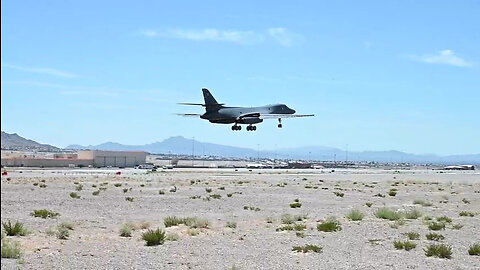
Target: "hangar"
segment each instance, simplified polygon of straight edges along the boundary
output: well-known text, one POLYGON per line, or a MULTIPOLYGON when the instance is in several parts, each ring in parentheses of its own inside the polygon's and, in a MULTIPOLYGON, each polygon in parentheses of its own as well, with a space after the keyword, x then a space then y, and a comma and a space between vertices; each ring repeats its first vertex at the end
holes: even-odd
POLYGON ((140 151, 114 151, 92 150, 83 150, 78 152, 78 159, 82 159, 93 160, 93 167, 132 167, 147 163, 146 162, 146 152, 140 151))

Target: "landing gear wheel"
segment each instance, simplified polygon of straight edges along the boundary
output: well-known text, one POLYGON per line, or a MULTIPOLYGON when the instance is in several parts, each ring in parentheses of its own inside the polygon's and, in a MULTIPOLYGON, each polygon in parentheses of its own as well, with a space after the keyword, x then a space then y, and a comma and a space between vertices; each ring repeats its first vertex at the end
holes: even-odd
POLYGON ((247 131, 251 131, 252 130, 252 126, 250 125, 246 127, 246 129, 247 131))
POLYGON ((278 128, 282 128, 283 127, 281 122, 281 118, 278 118, 279 124, 278 123, 278 128))
POLYGON ((230 128, 234 131, 241 130, 241 126, 234 124, 236 125, 234 125, 230 128))
POLYGON ((255 131, 256 131, 256 126, 252 126, 252 130, 255 131))
POLYGON ((282 124, 278 124, 278 128, 282 128, 283 127, 282 124))

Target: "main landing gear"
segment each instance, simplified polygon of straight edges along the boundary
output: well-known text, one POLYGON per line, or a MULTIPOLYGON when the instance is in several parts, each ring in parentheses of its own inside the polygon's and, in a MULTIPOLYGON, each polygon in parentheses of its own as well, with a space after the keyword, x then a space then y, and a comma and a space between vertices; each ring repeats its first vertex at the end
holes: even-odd
POLYGON ((278 123, 278 128, 282 128, 283 127, 281 122, 281 118, 278 118, 279 124, 278 123))
POLYGON ((247 131, 256 131, 256 126, 249 125, 248 127, 247 125, 247 129, 246 127, 247 131))
POLYGON ((236 124, 231 127, 232 131, 236 131, 241 130, 241 126, 236 124))

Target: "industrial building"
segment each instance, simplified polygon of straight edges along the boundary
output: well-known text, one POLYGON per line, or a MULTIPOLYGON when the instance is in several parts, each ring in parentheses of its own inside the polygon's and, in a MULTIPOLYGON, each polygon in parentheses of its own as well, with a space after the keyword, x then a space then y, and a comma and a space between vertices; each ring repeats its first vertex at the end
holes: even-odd
POLYGON ((37 157, 34 155, 2 155, 1 164, 2 166, 15 167, 132 167, 144 164, 146 163, 146 152, 138 151, 112 151, 90 150, 82 150, 76 154, 56 154, 51 157, 37 157))
POLYGON ((92 166, 97 167, 132 167, 147 163, 146 162, 146 152, 140 151, 112 151, 90 150, 85 150, 83 151, 79 151, 77 155, 78 159, 89 160, 93 160, 92 166))

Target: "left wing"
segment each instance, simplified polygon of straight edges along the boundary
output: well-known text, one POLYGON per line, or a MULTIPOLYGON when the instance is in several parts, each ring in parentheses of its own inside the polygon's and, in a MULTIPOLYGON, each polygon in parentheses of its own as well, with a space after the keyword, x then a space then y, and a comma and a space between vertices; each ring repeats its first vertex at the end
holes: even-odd
POLYGON ((316 115, 312 114, 307 114, 303 115, 297 114, 261 114, 260 117, 262 119, 270 119, 287 118, 292 118, 309 117, 313 117, 316 115))

